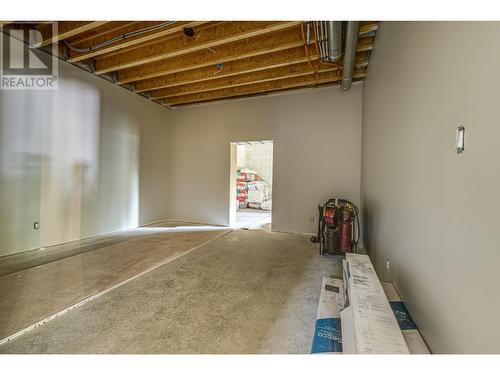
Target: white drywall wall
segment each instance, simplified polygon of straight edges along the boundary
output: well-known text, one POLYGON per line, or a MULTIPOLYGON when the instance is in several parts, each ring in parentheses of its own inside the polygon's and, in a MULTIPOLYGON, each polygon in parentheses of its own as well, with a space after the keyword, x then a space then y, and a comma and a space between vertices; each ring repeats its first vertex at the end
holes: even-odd
POLYGON ((168 179, 169 111, 135 94, 68 64, 59 62, 59 89, 52 91, 0 91, 0 255, 8 254, 83 238, 131 227, 168 217, 168 179), (34 221, 40 221, 40 230, 33 230, 34 221))
POLYGON ((308 90, 289 94, 176 109, 172 111, 173 115, 171 138, 170 214, 171 218, 225 225, 229 223, 229 202, 230 142, 265 140, 274 140, 273 197, 273 230, 290 232, 315 233, 317 223, 308 221, 313 215, 317 221, 317 205, 330 197, 346 197, 358 205, 360 200, 361 112, 362 87, 355 84, 350 91, 343 92, 337 87, 308 90))
POLYGON ((500 264, 498 225, 500 178, 498 143, 500 136, 498 100, 500 77, 496 72, 499 58, 500 22, 421 22, 399 23, 383 22, 379 29, 364 88, 363 113, 363 158, 362 189, 364 206, 365 244, 381 278, 393 281, 432 351, 440 353, 500 353, 500 327, 497 323, 500 310, 498 271, 500 264), (455 131, 460 124, 466 126, 465 153, 457 154, 454 149, 455 131), (389 272, 385 267, 387 257, 391 260, 389 272))

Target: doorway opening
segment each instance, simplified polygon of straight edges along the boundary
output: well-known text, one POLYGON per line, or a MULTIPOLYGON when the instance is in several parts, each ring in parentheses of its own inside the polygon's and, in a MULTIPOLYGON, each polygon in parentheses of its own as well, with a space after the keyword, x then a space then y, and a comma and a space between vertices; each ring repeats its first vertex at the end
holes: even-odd
POLYGON ((273 140, 261 140, 263 141, 241 142, 236 142, 231 144, 231 187, 230 222, 232 227, 248 229, 263 228, 270 228, 272 215, 273 181, 273 140))

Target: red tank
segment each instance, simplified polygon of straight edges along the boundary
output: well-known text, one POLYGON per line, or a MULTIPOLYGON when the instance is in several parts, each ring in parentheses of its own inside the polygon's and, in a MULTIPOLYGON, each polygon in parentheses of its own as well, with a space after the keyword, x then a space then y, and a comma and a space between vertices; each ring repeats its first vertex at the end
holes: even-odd
POLYGON ((352 252, 352 218, 348 210, 344 209, 342 213, 342 221, 340 229, 340 252, 344 253, 347 252, 352 252))

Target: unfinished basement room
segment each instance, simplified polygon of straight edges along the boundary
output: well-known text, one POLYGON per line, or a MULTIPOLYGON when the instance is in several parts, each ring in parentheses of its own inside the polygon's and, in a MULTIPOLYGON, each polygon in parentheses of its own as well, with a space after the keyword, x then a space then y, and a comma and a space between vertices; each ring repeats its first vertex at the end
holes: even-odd
MULTIPOLYGON (((298 11, 283 18, 272 13, 216 17, 220 5, 205 3, 206 17, 186 3, 184 13, 149 8, 149 17, 130 7, 128 17, 89 8, 93 15, 72 13, 58 17, 25 13, 19 4, 1 16, 0 129, 0 359, 47 358, 19 354, 158 354, 162 356, 123 356, 123 372, 147 371, 125 361, 203 354, 286 354, 295 356, 237 356, 251 365, 271 361, 305 360, 295 368, 351 372, 350 366, 375 366, 378 356, 338 356, 344 354, 399 354, 402 367, 433 364, 431 354, 500 354, 500 328, 496 322, 500 311, 498 223, 500 180, 498 98, 500 78, 495 72, 500 54, 500 22, 421 20, 367 14, 355 9, 339 16, 331 4, 313 14, 298 11)), ((476 369, 473 355, 454 364, 453 371, 476 369)), ((65 372, 94 357, 71 356, 65 372)), ((202 361, 233 356, 200 356, 197 373, 211 367, 202 361)), ((189 356, 178 357, 191 366, 189 356)))

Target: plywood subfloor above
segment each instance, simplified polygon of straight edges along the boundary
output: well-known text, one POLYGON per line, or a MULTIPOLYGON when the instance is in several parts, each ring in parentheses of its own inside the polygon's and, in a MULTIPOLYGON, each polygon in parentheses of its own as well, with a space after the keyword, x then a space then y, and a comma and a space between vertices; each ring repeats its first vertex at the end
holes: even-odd
MULTIPOLYGON (((323 63, 319 61, 319 50, 313 20, 310 24, 310 39, 306 38, 307 23, 303 21, 127 21, 59 21, 39 23, 8 22, 4 20, 0 25, 6 31, 15 28, 36 28, 43 37, 41 45, 48 51, 73 64, 131 90, 164 106, 171 107, 238 98, 307 87, 338 84, 342 77, 342 63, 323 63)), ((376 21, 365 21, 360 24, 354 75, 354 80, 362 80, 365 76, 378 25, 376 21)))

